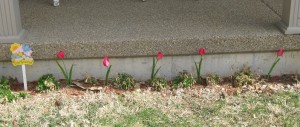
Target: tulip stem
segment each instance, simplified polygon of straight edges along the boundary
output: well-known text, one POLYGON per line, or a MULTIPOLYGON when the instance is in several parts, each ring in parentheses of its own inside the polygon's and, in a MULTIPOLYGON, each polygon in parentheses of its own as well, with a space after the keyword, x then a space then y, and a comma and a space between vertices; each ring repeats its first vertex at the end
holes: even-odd
POLYGON ((201 81, 201 68, 203 59, 202 55, 200 61, 198 64, 195 62, 195 65, 197 73, 196 72, 197 76, 197 83, 199 83, 200 85, 201 81))
POLYGON ((155 79, 157 74, 161 67, 159 67, 156 71, 156 67, 158 60, 155 60, 154 56, 153 58, 153 62, 152 66, 151 77, 150 84, 152 84, 152 81, 155 79))
POLYGON ((113 66, 111 64, 108 68, 107 72, 106 72, 105 85, 109 84, 108 83, 108 79, 111 67, 113 66))
POLYGON ((57 59, 56 62, 63 74, 65 78, 66 83, 69 85, 71 85, 72 75, 73 67, 73 63, 72 65, 69 72, 67 71, 64 61, 62 60, 64 68, 62 67, 58 61, 57 59))
POLYGON ((276 65, 280 60, 281 59, 277 57, 279 56, 277 56, 270 69, 267 75, 267 78, 270 78, 270 75, 276 65))
POLYGON ((63 59, 61 59, 63 63, 65 71, 66 73, 67 71, 67 70, 63 59))

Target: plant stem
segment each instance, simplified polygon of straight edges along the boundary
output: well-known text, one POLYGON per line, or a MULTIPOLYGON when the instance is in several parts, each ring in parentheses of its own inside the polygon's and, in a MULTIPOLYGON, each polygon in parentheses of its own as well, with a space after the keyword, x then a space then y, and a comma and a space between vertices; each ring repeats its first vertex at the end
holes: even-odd
POLYGON ((62 60, 64 67, 66 74, 68 72, 65 65, 63 58, 62 60))
POLYGON ((199 63, 197 68, 196 66, 197 72, 197 83, 201 83, 201 68, 203 59, 202 55, 199 63))
POLYGON ((68 82, 68 77, 65 71, 62 67, 58 61, 57 59, 56 62, 63 74, 65 78, 66 82, 68 82))
POLYGON ((277 56, 269 71, 267 77, 270 78, 270 75, 274 68, 277 63, 279 62, 280 58, 277 57, 279 56, 277 56))
POLYGON ((110 65, 107 71, 105 81, 105 85, 107 85, 109 73, 110 73, 110 68, 111 70, 112 65, 110 65))
POLYGON ((157 61, 156 61, 154 57, 153 58, 153 62, 152 66, 151 77, 150 84, 151 84, 155 77, 155 74, 154 74, 157 61))

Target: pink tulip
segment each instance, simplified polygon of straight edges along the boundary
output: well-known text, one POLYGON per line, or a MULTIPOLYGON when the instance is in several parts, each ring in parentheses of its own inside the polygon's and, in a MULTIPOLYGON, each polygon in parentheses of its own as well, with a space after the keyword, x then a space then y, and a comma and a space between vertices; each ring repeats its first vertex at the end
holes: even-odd
POLYGON ((110 66, 109 65, 109 60, 108 56, 105 56, 103 60, 103 65, 106 67, 110 66))
POLYGON ((156 55, 157 60, 159 60, 163 58, 163 53, 162 52, 158 52, 157 57, 156 55))
POLYGON ((205 48, 200 48, 199 51, 199 53, 201 56, 205 54, 205 48))
POLYGON ((284 52, 282 48, 280 48, 277 52, 277 56, 282 56, 284 52))
POLYGON ((65 54, 63 51, 59 51, 57 54, 57 58, 59 59, 63 59, 65 54))

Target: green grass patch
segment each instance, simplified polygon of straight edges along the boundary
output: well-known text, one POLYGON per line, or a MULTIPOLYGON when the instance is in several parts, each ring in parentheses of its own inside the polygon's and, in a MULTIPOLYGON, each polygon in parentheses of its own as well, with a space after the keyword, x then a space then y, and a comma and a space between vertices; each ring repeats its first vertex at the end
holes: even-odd
POLYGON ((151 108, 147 108, 143 110, 132 115, 128 115, 123 118, 123 120, 118 123, 117 123, 113 126, 118 127, 129 127, 136 126, 155 127, 168 127, 172 126, 177 127, 182 127, 186 126, 193 127, 197 127, 202 126, 201 121, 199 121, 195 118, 193 118, 188 116, 178 119, 172 119, 167 116, 168 115, 163 114, 160 110, 151 108))

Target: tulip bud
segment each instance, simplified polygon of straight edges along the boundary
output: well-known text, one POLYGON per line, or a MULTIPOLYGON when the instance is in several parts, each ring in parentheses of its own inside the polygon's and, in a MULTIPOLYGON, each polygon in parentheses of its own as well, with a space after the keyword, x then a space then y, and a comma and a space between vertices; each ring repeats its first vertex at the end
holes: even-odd
POLYGON ((163 58, 163 53, 162 52, 158 52, 157 57, 156 55, 157 60, 159 60, 163 58))
POLYGON ((59 59, 63 59, 65 54, 64 51, 59 51, 57 54, 57 58, 59 59))
POLYGON ((103 65, 106 67, 110 66, 109 65, 109 60, 108 56, 105 56, 103 60, 103 65))
POLYGON ((277 56, 282 56, 284 52, 282 48, 280 48, 277 52, 277 56))
POLYGON ((199 53, 201 56, 205 54, 205 48, 200 48, 199 51, 199 53))

